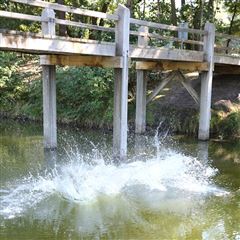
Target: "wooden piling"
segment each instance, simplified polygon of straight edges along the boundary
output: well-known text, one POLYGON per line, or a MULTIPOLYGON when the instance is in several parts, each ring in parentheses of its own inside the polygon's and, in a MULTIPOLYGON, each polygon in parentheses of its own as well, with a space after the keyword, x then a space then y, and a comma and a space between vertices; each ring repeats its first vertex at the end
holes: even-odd
POLYGON ((117 11, 118 16, 120 20, 117 21, 115 34, 116 42, 116 55, 123 57, 123 67, 115 69, 114 94, 114 105, 113 128, 113 154, 115 158, 124 159, 127 154, 127 133, 128 127, 127 123, 128 101, 128 72, 129 50, 129 40, 130 18, 130 14, 129 9, 122 5, 119 5, 117 11))
MULTIPOLYGON (((42 68, 43 91, 43 115, 44 137, 44 148, 53 149, 57 147, 57 134, 56 111, 56 65, 43 65, 42 68)), ((42 33, 44 36, 51 37, 55 36, 55 24, 54 20, 55 18, 55 14, 53 10, 47 8, 42 11, 42 33)))
POLYGON ((199 128, 198 139, 201 140, 208 140, 209 138, 210 133, 211 107, 212 86, 212 82, 214 67, 214 52, 215 32, 215 28, 214 24, 210 23, 206 23, 205 26, 204 30, 207 31, 207 35, 204 36, 204 44, 203 49, 205 54, 204 55, 204 60, 208 62, 209 63, 209 67, 208 71, 201 73, 201 87, 200 108, 200 113, 199 128))
MULTIPOLYGON (((140 134, 145 132, 146 128, 146 100, 147 88, 147 84, 146 71, 142 70, 137 70, 137 81, 136 100, 136 111, 135 128, 135 132, 140 134)), ((143 47, 141 48, 147 47, 148 43, 148 37, 146 36, 138 36, 138 47, 143 47)), ((148 34, 148 27, 144 26, 140 26, 139 31, 140 35, 141 33, 148 34)))

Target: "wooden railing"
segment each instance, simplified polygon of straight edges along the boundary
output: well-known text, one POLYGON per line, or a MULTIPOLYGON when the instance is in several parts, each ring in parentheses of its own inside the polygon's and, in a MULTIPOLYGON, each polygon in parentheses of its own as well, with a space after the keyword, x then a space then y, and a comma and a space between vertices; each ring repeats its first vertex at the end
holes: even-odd
MULTIPOLYGON (((155 47, 172 48, 179 48, 183 50, 187 49, 189 51, 193 50, 204 51, 204 39, 208 34, 207 30, 192 29, 187 27, 179 26, 175 26, 152 22, 131 18, 130 19, 130 30, 129 34, 138 38, 137 42, 132 41, 133 44, 139 47, 143 46, 145 48, 155 47), (198 37, 196 38, 189 39, 189 34, 198 35, 198 37), (139 38, 144 39, 144 43, 139 42, 139 38), (156 43, 160 40, 162 43, 156 43), (153 38, 155 42, 153 43, 153 38), (199 39, 201 40, 194 40, 199 39)), ((55 18, 49 19, 44 19, 43 16, 38 16, 6 11, 0 11, 0 17, 12 18, 16 19, 42 22, 51 20, 56 24, 69 26, 97 31, 101 31, 116 34, 116 27, 120 17, 117 13, 111 14, 66 6, 55 3, 52 3, 39 0, 10 0, 14 2, 31 5, 36 7, 47 8, 57 11, 96 18, 111 21, 109 27, 74 21, 55 18)), ((215 52, 225 55, 234 55, 239 56, 240 52, 240 38, 230 35, 216 33, 215 52), (226 39, 226 41, 219 41, 219 39, 226 39), (234 42, 237 43, 232 46, 234 42)), ((85 39, 85 41, 91 41, 91 39, 85 39)))
POLYGON ((224 55, 240 57, 240 37, 235 36, 221 33, 216 33, 216 41, 215 52, 219 54, 224 55))

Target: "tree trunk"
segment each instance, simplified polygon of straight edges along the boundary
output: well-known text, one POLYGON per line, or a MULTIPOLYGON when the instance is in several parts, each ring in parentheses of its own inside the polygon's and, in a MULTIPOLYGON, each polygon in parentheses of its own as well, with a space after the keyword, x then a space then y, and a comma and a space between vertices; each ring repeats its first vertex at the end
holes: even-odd
MULTIPOLYGON (((232 34, 232 30, 235 17, 237 13, 237 10, 238 0, 236 0, 235 3, 232 17, 229 28, 228 33, 230 36, 232 34)), ((227 46, 225 47, 229 47, 231 39, 228 39, 227 42, 227 46)), ((228 53, 228 50, 226 50, 226 53, 228 53)))
MULTIPOLYGON (((109 1, 104 1, 104 2, 100 10, 102 12, 106 13, 111 2, 111 0, 107 0, 109 1)), ((102 18, 99 23, 100 26, 103 26, 104 24, 104 22, 102 18)))
POLYGON ((195 11, 193 23, 195 29, 201 29, 202 25, 203 11, 204 0, 198 0, 198 6, 195 11))
POLYGON ((171 23, 176 26, 177 24, 177 20, 176 9, 175 0, 171 0, 171 23))
MULTIPOLYGON (((95 9, 98 11, 106 13, 111 2, 111 0, 106 0, 108 1, 104 1, 102 5, 101 5, 99 9, 95 9)), ((98 31, 91 31, 90 36, 91 39, 97 39, 101 40, 101 36, 102 32, 98 31)), ((93 25, 97 25, 97 18, 92 18, 92 23, 93 25)), ((104 24, 104 20, 102 19, 100 19, 99 24, 101 26, 105 25, 104 24)))
POLYGON ((145 15, 146 7, 146 0, 143 0, 143 19, 145 19, 145 15))
POLYGON ((133 17, 133 0, 127 0, 126 7, 129 8, 130 12, 130 16, 133 17))
POLYGON ((214 0, 209 0, 208 7, 208 18, 209 22, 212 22, 213 24, 214 20, 214 0))
POLYGON ((160 20, 161 14, 161 5, 160 0, 157 0, 158 12, 157 14, 158 18, 158 22, 160 20))
MULTIPOLYGON (((65 25, 59 25, 59 36, 66 36, 67 34, 67 26, 65 25)), ((60 20, 61 19, 65 20, 65 12, 59 11, 57 11, 57 16, 60 20)), ((57 0, 58 5, 59 4, 64 5, 64 0, 57 0)))

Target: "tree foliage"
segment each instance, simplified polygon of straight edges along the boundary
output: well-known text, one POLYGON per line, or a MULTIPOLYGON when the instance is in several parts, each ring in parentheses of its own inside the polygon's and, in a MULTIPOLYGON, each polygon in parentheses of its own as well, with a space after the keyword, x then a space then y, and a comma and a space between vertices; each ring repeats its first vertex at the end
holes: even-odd
MULTIPOLYGON (((168 24, 178 24, 184 21, 189 23, 189 27, 199 28, 203 28, 206 21, 214 22, 218 31, 224 32, 230 34, 236 34, 240 35, 240 0, 182 0, 180 8, 174 0, 64 0, 49 0, 49 1, 80 8, 112 13, 116 11, 118 4, 125 4, 131 10, 131 17, 156 22, 168 24), (225 22, 223 18, 216 17, 222 13, 225 18, 225 22)), ((112 120, 113 96, 113 74, 112 70, 108 70, 96 68, 59 68, 57 75, 58 115, 59 119, 69 121, 80 121, 92 126, 97 122, 110 124, 112 120)), ((42 84, 40 78, 30 81, 26 81, 26 75, 20 71, 21 67, 25 60, 20 56, 10 53, 0 53, 0 111, 19 111, 33 117, 38 118, 42 117, 42 84)), ((110 33, 105 33, 72 27, 57 26, 57 34, 80 38, 89 38, 97 40, 114 41, 114 34, 110 33)), ((32 23, 28 21, 1 18, 0 23, 0 28, 5 29, 35 32, 39 32, 41 29, 40 23, 32 23)), ((34 15, 41 15, 42 8, 25 5, 27 4, 14 3, 8 0, 0 0, 0 10, 10 11, 34 15)), ((73 14, 61 14, 57 12, 57 17, 78 22, 88 23, 102 26, 111 27, 115 26, 111 21, 73 14)), ((135 80, 135 75, 131 70, 129 90, 134 94, 135 80)), ((149 44, 160 44, 151 39, 149 44)), ((136 42, 136 37, 132 37, 129 41, 136 42)), ((163 46, 167 44, 167 42, 162 41, 163 46)), ((231 119, 235 120, 235 114, 231 119)), ((169 31, 164 34, 171 34, 169 31)), ((161 33, 161 31, 155 33, 161 33)))

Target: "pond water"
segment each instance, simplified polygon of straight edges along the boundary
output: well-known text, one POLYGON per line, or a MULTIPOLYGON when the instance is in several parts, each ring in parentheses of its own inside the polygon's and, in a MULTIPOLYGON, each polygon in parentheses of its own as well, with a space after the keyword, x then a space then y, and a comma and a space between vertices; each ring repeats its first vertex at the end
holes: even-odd
POLYGON ((37 124, 21 124, 9 121, 0 121, 0 239, 138 239, 227 239, 240 240, 240 142, 225 143, 212 141, 208 143, 197 141, 191 138, 165 136, 161 130, 152 136, 129 136, 129 155, 127 160, 121 163, 112 160, 111 155, 112 134, 98 131, 85 131, 78 129, 59 129, 59 147, 57 152, 44 152, 42 142, 42 126, 37 124))

